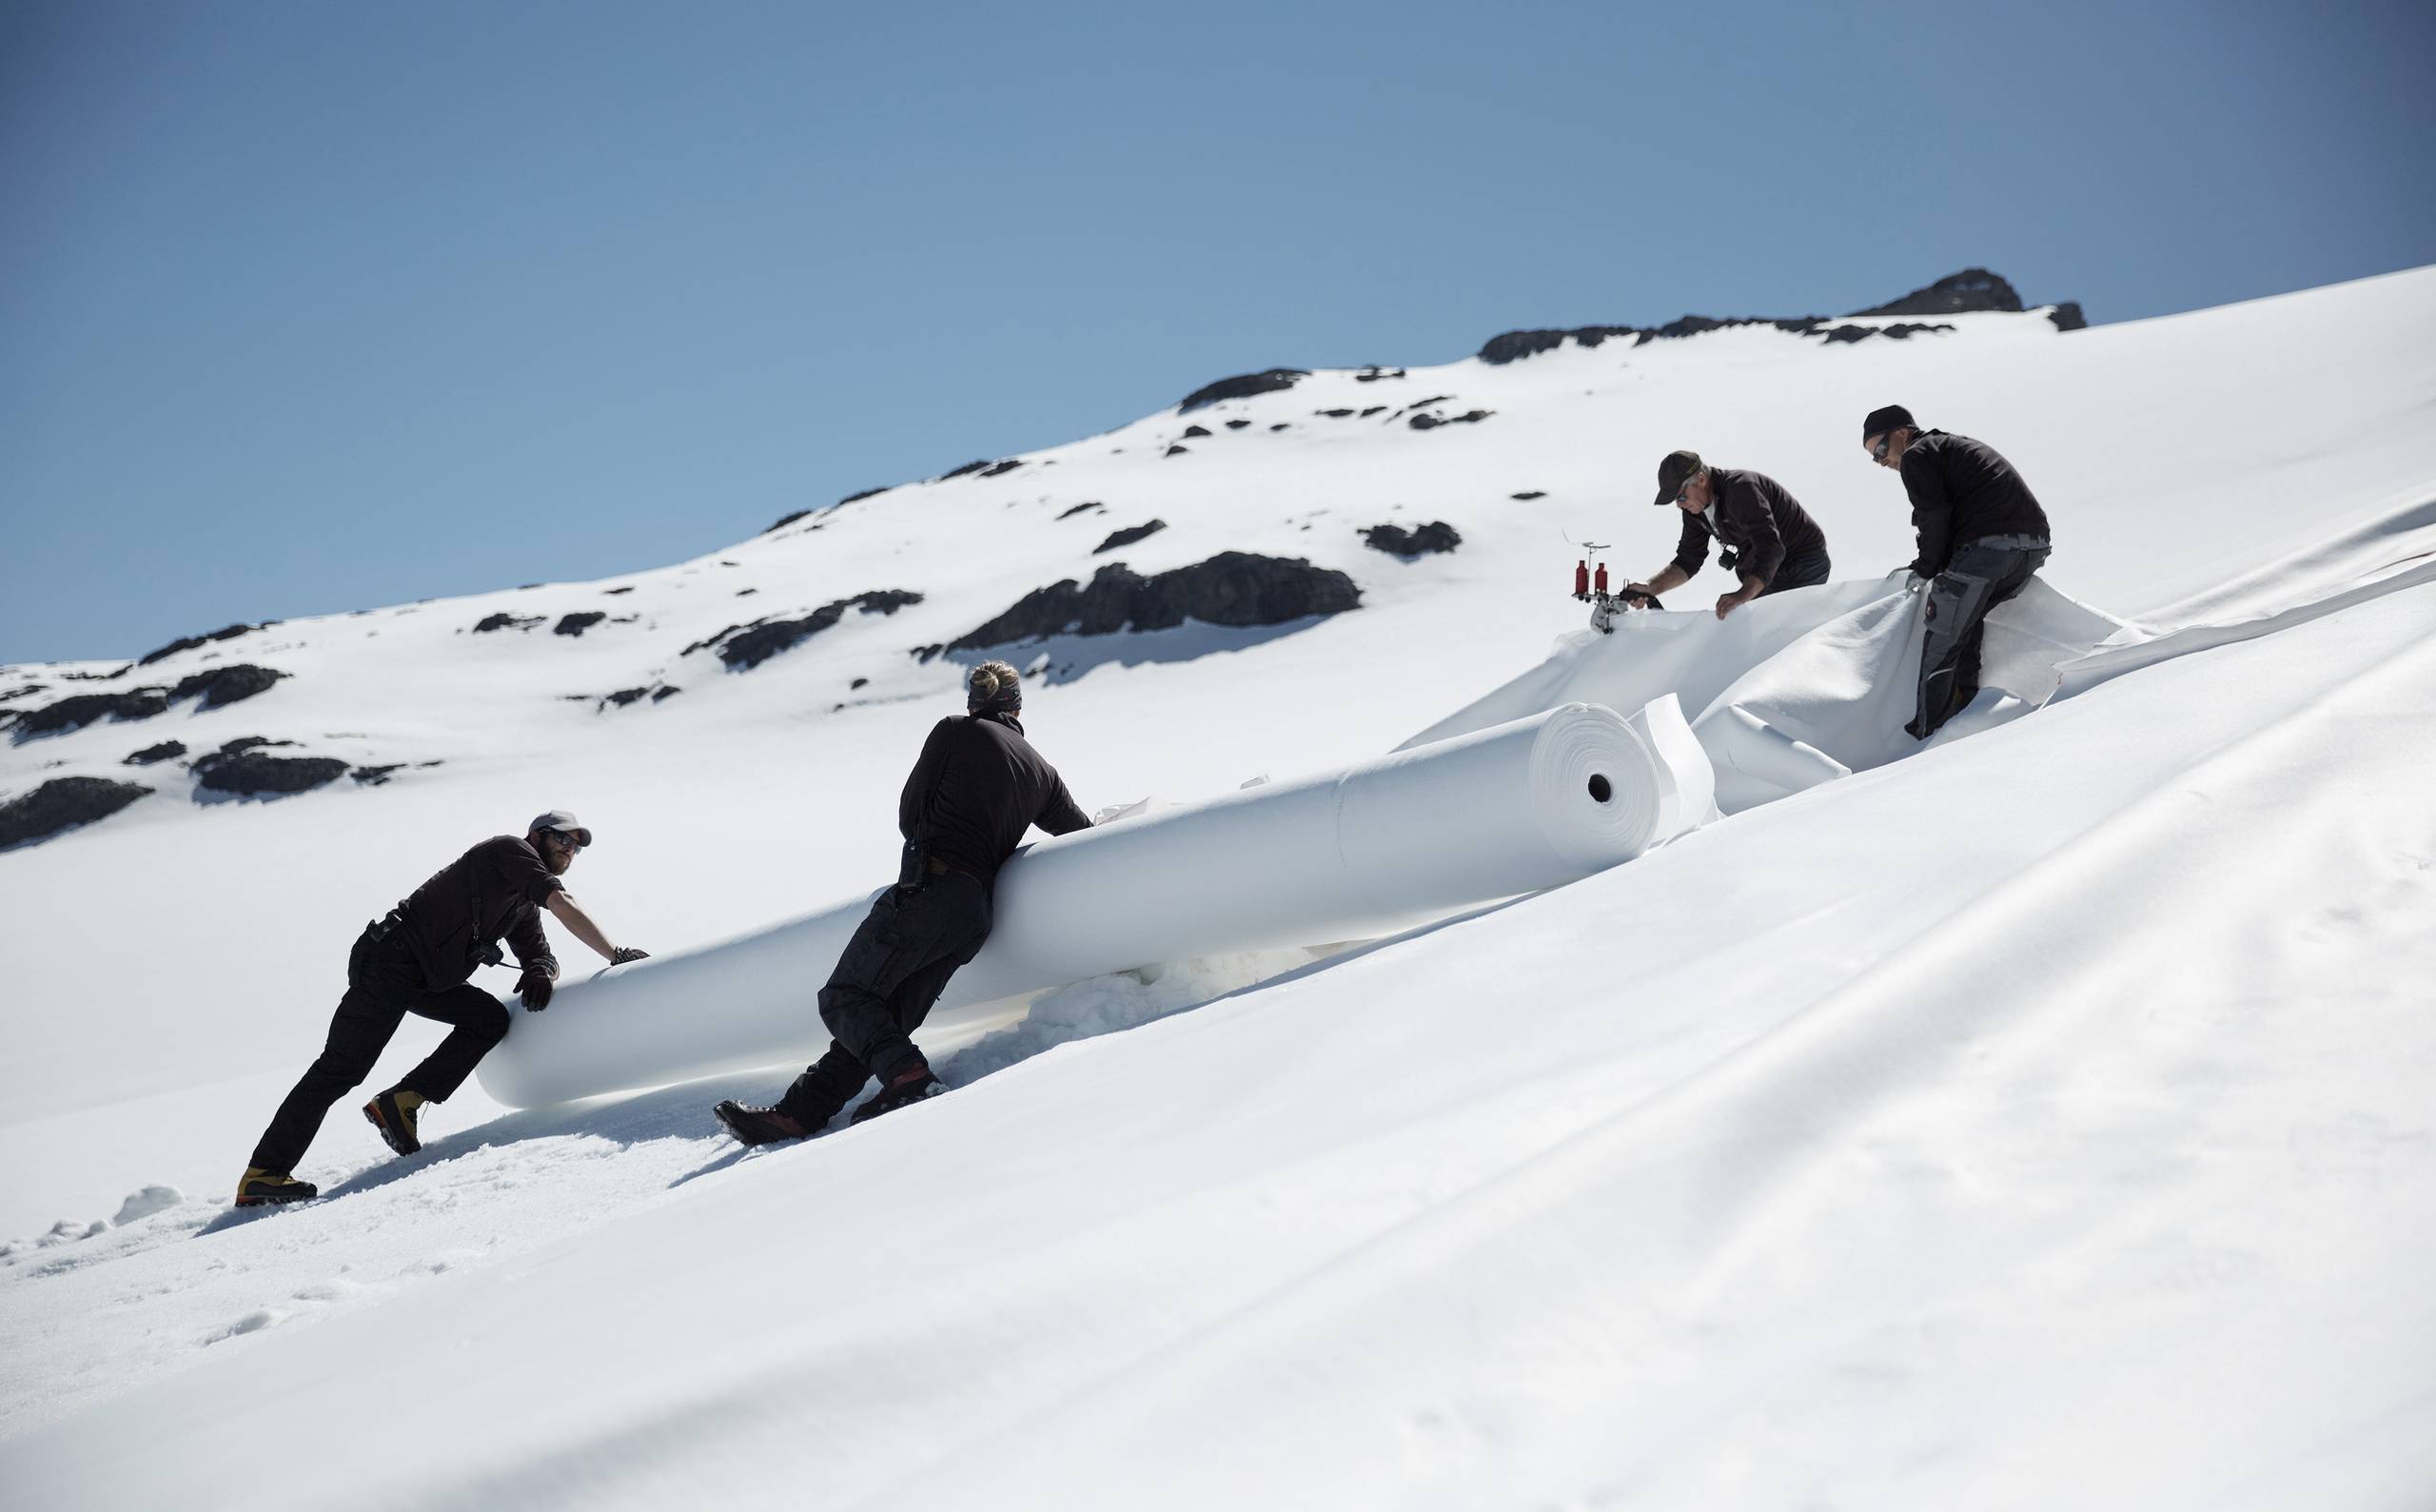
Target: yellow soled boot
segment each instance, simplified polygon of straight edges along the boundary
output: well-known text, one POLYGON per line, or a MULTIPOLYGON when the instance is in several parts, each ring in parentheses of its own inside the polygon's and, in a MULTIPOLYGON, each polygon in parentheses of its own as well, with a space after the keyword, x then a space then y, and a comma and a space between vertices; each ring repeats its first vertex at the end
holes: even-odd
POLYGON ((422 1148, 418 1130, 418 1109, 428 1101, 418 1092, 403 1089, 394 1089, 377 1095, 362 1109, 364 1115, 380 1131, 383 1139, 398 1155, 411 1155, 422 1148))
POLYGON ((242 1208, 311 1200, 318 1196, 318 1188, 313 1185, 294 1178, 286 1172, 269 1170, 260 1168, 248 1168, 241 1178, 236 1196, 236 1206, 242 1208))

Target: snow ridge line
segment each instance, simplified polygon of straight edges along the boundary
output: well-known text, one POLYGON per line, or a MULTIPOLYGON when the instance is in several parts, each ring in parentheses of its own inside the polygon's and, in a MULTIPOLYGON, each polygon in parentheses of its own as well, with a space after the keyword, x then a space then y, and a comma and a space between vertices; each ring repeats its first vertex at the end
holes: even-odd
MULTIPOLYGON (((2436 741, 2436 639, 2317 693, 2273 723, 2209 752, 1922 932, 1920 955, 1865 970, 1773 1030, 1674 1086, 1573 1132, 1498 1175, 1377 1234, 1247 1305, 981 1437, 945 1451, 920 1474, 855 1505, 923 1504, 923 1487, 964 1462, 994 1463, 1007 1506, 1048 1504, 1082 1491, 1067 1466, 1038 1463, 1027 1426, 1088 1416, 1110 1443, 1248 1358, 1295 1359, 1292 1344, 1310 1335, 1400 1326, 1382 1298, 1407 1286, 1444 1296, 1427 1279, 1442 1273, 1503 1274, 1511 1287, 1530 1287, 1517 1267, 1466 1258, 1481 1247, 1521 1245, 1527 1264, 1556 1270, 1629 1269, 1594 1219, 1604 1194, 1660 1169, 1671 1200, 1652 1211, 1645 1186, 1632 1195, 1645 1220, 1629 1227, 1627 1244, 1674 1252, 1689 1268, 1680 1294, 1620 1304, 1628 1311, 1692 1312, 1767 1251, 1770 1222, 1789 1205, 1821 1202, 1834 1183, 1829 1143, 1850 1149, 1940 1065, 1986 1053, 1990 1040, 2029 1027, 2061 1056, 2076 1034, 2050 1035, 2052 990, 1959 1007, 1942 1000, 1950 984, 2031 980, 2058 964, 2036 939, 2040 916, 2083 907, 2093 879, 2111 880, 2126 906, 2110 915, 2119 939, 2172 891, 2142 885, 2142 874, 2202 872, 2244 896, 2236 865, 2182 865, 2185 856, 2230 847, 2234 861, 2255 861, 2258 828, 2226 839, 2211 810, 2248 795, 2281 835, 2306 841, 2322 806, 2363 800, 2369 789, 2411 793, 2422 749, 2436 741), (2424 733, 2372 751, 2338 743, 2336 729, 2398 691, 2420 695, 2409 710, 2424 733), (2344 755, 2352 777, 2341 794, 2308 789, 2292 803, 2282 774, 2323 770, 2328 745, 2344 755), (2006 949, 2029 960, 2001 963, 2006 949)), ((2068 964, 2061 991, 2136 980, 2150 966, 2137 951, 2068 964)), ((1823 1353, 1852 1325, 1818 1318, 1795 1320, 1780 1359, 1823 1353)), ((2250 869, 2246 901, 2269 908, 2286 862, 2305 847, 2276 850, 2273 866, 2250 869)), ((1934 1288, 1935 1266, 1887 1254, 1887 1284, 1934 1288)), ((1284 1394, 1330 1392, 1328 1380, 1282 1366, 1270 1384, 1284 1394)), ((2242 910, 2222 910, 2219 892, 2205 911, 2219 937, 2243 932, 2242 910)), ((2093 993, 2059 1029, 2074 1029, 2117 1006, 2093 993)), ((1741 1404, 1679 1401, 1686 1426, 1741 1404)), ((1223 1483, 1205 1480, 1180 1504, 1225 1504, 1223 1483)), ((1673 1431, 1637 1434, 1652 1445, 1679 1442, 1673 1431)))
MULTIPOLYGON (((2334 536, 2171 603, 2150 610, 2139 617, 2141 622, 2172 629, 2187 628, 2230 606, 2240 607, 2255 598, 2259 589, 2275 583, 2340 577, 2358 582, 2383 571, 2426 556, 2436 545, 2409 540, 2425 532, 2436 532, 2436 493, 2423 485, 2390 497, 2373 508, 2362 521, 2334 536), (2373 561, 2381 545, 2416 546, 2402 555, 2373 561)), ((2264 612, 2271 615, 2292 605, 2283 604, 2264 612)))

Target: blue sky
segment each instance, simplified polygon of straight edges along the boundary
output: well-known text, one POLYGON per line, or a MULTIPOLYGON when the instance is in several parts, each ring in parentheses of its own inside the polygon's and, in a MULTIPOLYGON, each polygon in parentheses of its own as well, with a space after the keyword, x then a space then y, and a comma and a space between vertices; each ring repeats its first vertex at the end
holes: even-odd
POLYGON ((1842 311, 1976 264, 2005 272, 2033 303, 2077 298, 2100 323, 2171 312, 2436 262, 2436 7, 1557 5, 905 6, 0 1, 0 661, 124 656, 216 626, 645 568, 718 548, 799 507, 1123 423, 1220 376, 1265 366, 1447 362, 1514 326, 1842 311))

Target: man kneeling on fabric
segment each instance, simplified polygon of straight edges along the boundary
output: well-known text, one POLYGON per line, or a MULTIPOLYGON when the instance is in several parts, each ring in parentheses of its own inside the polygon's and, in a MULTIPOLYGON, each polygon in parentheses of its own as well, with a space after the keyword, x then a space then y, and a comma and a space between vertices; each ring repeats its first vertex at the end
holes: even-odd
POLYGON ((1888 404, 1865 417, 1863 444, 1876 463, 1899 472, 1911 504, 1918 552, 1909 571, 1928 586, 1917 709, 1905 730, 1924 741, 1978 694, 1984 619, 1994 608, 2018 594, 2048 559, 2052 548, 2048 518, 2021 477, 1994 449, 1974 439, 1918 426, 1906 407, 1888 404))
POLYGON ((1712 540, 1721 543, 1720 563, 1742 581, 1717 600, 1715 613, 1720 619, 1756 598, 1827 582, 1831 567, 1824 533, 1783 485, 1758 472, 1708 465, 1695 451, 1676 451, 1661 461, 1655 506, 1674 505, 1683 513, 1678 550, 1671 563, 1645 582, 1627 583, 1623 591, 1629 599, 1655 599, 1688 581, 1705 564, 1712 540))

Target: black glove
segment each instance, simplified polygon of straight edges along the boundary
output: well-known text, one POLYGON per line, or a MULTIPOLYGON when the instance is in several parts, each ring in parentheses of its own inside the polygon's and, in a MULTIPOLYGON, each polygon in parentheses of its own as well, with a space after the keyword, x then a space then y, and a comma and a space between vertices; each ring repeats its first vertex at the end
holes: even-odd
POLYGON ((515 986, 527 1011, 538 1011, 546 1008, 554 992, 554 981, 551 975, 540 968, 527 966, 515 986))
POLYGON ((649 958, 649 952, 638 948, 620 947, 614 952, 610 960, 613 966, 649 958))

